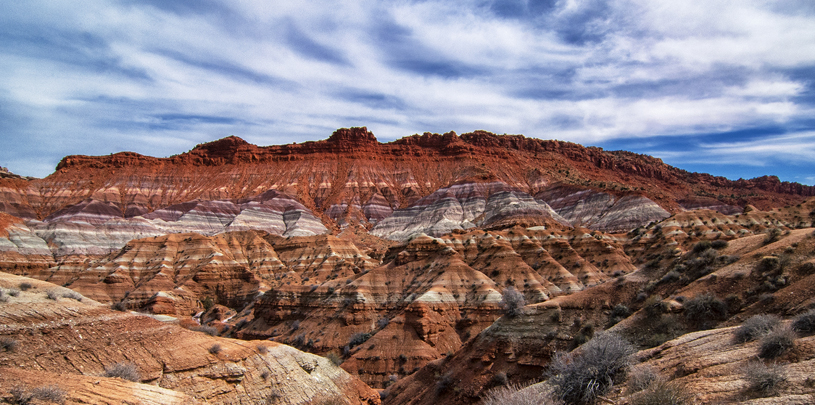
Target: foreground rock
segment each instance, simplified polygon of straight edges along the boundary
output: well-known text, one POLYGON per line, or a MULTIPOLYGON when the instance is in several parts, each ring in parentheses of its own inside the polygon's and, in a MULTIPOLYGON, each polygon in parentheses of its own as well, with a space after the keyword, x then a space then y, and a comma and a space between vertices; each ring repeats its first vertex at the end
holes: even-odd
MULTIPOLYGON (((330 400, 350 404, 379 404, 378 394, 328 360, 274 342, 244 341, 213 337, 146 316, 112 311, 67 289, 31 279, 0 273, 0 288, 7 292, 22 287, 23 291, 16 292, 0 304, 0 335, 5 342, 14 341, 12 349, 0 353, 0 367, 9 367, 31 372, 44 372, 90 376, 103 376, 107 367, 122 362, 135 364, 140 374, 139 381, 182 393, 203 402, 224 404, 257 403, 274 400, 286 404, 304 404, 330 400)), ((81 395, 78 386, 66 385, 70 398, 81 395)), ((3 385, 4 392, 13 388, 3 385)))

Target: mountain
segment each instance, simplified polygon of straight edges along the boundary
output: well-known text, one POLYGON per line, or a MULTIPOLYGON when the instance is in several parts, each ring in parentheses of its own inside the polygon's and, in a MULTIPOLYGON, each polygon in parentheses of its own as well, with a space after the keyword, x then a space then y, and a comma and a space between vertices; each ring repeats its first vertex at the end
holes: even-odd
MULTIPOLYGON (((708 292, 741 300, 731 315, 710 326, 728 327, 763 309, 789 317, 807 309, 808 269, 813 266, 810 238, 815 212, 815 188, 767 177, 735 181, 676 169, 648 156, 583 147, 576 144, 483 132, 416 135, 381 144, 366 128, 339 129, 326 140, 260 148, 233 136, 198 146, 188 152, 162 159, 125 152, 101 157, 67 156, 46 179, 0 178, 0 271, 61 285, 105 306, 170 319, 187 328, 203 328, 224 338, 264 341, 332 358, 350 377, 382 391, 386 403, 475 402, 500 380, 523 383, 540 378, 554 351, 574 349, 596 329, 614 328, 640 346, 651 345, 640 319, 646 300, 659 301, 676 313, 683 312, 682 300, 708 292), (468 373, 478 376, 458 391, 435 391, 439 376, 458 381, 468 373), (765 262, 780 263, 770 271, 744 272, 765 262), (505 316, 513 293, 521 316, 505 316), (610 315, 618 303, 631 309, 630 315, 610 315)), ((668 340, 696 327, 668 317, 653 325, 677 328, 652 332, 668 340)), ((40 380, 48 374, 26 374, 6 362, 23 379, 40 380)), ((374 401, 369 390, 348 401, 374 401)), ((210 403, 230 403, 230 393, 221 401, 208 396, 210 403)))

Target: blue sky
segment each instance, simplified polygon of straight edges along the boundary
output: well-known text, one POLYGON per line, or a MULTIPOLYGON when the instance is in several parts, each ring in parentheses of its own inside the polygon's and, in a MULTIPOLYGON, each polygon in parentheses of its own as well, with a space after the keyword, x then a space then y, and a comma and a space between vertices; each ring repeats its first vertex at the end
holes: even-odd
POLYGON ((652 154, 677 167, 735 178, 773 174, 784 180, 815 184, 815 1, 601 1, 597 0, 437 1, 275 2, 271 1, 161 0, 92 1, 30 0, 0 4, 0 164, 19 174, 41 177, 50 174, 61 157, 70 154, 102 155, 127 150, 153 156, 168 156, 186 151, 198 144, 234 134, 260 146, 323 139, 339 127, 366 126, 383 142, 416 133, 485 130, 652 154))

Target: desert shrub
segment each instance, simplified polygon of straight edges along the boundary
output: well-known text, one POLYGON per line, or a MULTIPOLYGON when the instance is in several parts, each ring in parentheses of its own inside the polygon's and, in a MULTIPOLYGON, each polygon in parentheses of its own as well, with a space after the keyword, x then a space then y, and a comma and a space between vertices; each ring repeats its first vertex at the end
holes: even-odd
POLYGON ((124 301, 118 301, 120 302, 112 303, 111 305, 111 309, 118 311, 123 312, 127 311, 127 306, 124 301))
POLYGON ((773 228, 769 230, 768 230, 764 240, 764 245, 769 244, 778 241, 782 235, 782 230, 778 228, 773 228))
POLYGON ((206 296, 201 301, 202 306, 204 310, 204 311, 208 311, 210 309, 215 305, 215 302, 212 297, 206 296))
POLYGON ((506 373, 504 372, 499 372, 495 374, 494 374, 490 380, 489 385, 490 386, 494 387, 507 385, 508 383, 508 377, 506 373))
POLYGON ((481 405, 541 405, 556 404, 554 400, 538 390, 532 389, 525 389, 525 387, 514 385, 502 386, 488 391, 482 400, 481 405))
POLYGON ((711 242, 711 248, 718 250, 726 248, 728 245, 728 241, 719 239, 718 239, 711 242))
POLYGON ((808 262, 801 264, 798 268, 798 273, 805 275, 809 275, 815 273, 815 262, 808 262))
POLYGON ((703 294, 690 299, 683 303, 685 318, 689 321, 704 329, 712 327, 716 321, 723 320, 727 315, 727 305, 720 299, 711 294, 703 294))
POLYGON ((806 312, 796 317, 792 324, 792 329, 796 332, 802 335, 808 335, 815 334, 815 309, 806 312))
POLYGON ((681 276, 679 272, 675 270, 672 270, 667 273, 659 280, 658 284, 665 284, 674 282, 680 280, 681 276))
POLYGON ((438 395, 446 392, 453 387, 454 380, 451 372, 447 372, 447 373, 437 379, 436 386, 435 385, 436 394, 438 395))
POLYGON ((122 379, 134 382, 140 382, 140 374, 137 367, 134 363, 130 362, 120 362, 104 368, 105 369, 105 377, 121 378, 122 379))
POLYGON ((757 361, 752 361, 745 366, 744 373, 744 378, 749 384, 749 389, 765 396, 774 394, 782 383, 786 381, 786 376, 782 367, 778 365, 767 366, 763 362, 757 361))
POLYGON ((759 357, 770 359, 778 357, 785 353, 794 347, 796 337, 795 333, 791 328, 784 326, 779 326, 774 329, 768 334, 761 338, 759 349, 759 357))
POLYGON ((18 341, 12 338, 3 336, 4 337, 0 337, 0 347, 3 351, 12 352, 18 347, 18 341))
POLYGON ((328 359, 335 365, 338 366, 343 362, 341 357, 340 357, 338 353, 332 351, 327 354, 326 357, 328 359))
POLYGON ((33 286, 31 283, 27 282, 21 282, 18 286, 20 290, 25 291, 26 291, 29 289, 33 288, 33 286))
POLYGON ((508 317, 514 317, 522 313, 525 302, 523 294, 510 285, 509 287, 505 288, 502 295, 502 300, 500 304, 505 313, 508 317))
POLYGON ((55 385, 48 385, 50 386, 45 386, 34 388, 31 392, 32 397, 42 401, 46 401, 57 404, 63 404, 65 399, 66 393, 64 390, 55 385))
POLYGON ((296 330, 299 329, 301 322, 298 320, 296 320, 292 323, 291 328, 292 330, 296 330))
POLYGON ((15 288, 12 288, 8 290, 8 295, 12 296, 13 297, 18 297, 20 293, 20 290, 15 288))
POLYGON ((20 386, 14 386, 9 392, 11 396, 11 400, 13 404, 23 405, 27 405, 31 403, 33 399, 33 393, 29 392, 27 388, 20 386))
POLYGON ((766 256, 761 259, 757 265, 756 270, 760 273, 773 273, 781 268, 780 263, 781 262, 779 258, 775 256, 766 256))
POLYGON ((635 395, 630 401, 630 405, 683 405, 692 403, 692 396, 687 388, 682 384, 675 382, 669 382, 657 380, 646 389, 635 395))
POLYGON ((641 365, 631 369, 628 375, 627 387, 629 393, 638 392, 644 390, 654 382, 660 379, 660 376, 655 368, 645 365, 641 365))
POLYGON ((741 326, 734 331, 734 340, 739 343, 744 343, 758 339, 769 333, 780 324, 780 318, 775 315, 756 315, 744 321, 741 326))
POLYGON ((386 328, 389 323, 389 319, 385 317, 384 317, 377 320, 377 327, 380 329, 386 328))
POLYGON ((72 291, 61 294, 63 298, 66 298, 73 299, 77 301, 81 302, 83 298, 79 293, 72 291))
POLYGON ((566 355, 557 355, 553 360, 550 366, 550 377, 549 381, 553 388, 555 397, 567 403, 576 404, 592 404, 599 395, 603 395, 613 386, 614 382, 625 375, 630 364, 630 359, 635 350, 631 344, 620 336, 613 333, 606 332, 597 334, 594 338, 581 347, 577 351, 566 355))
POLYGON ((370 333, 362 332, 358 332, 360 333, 356 333, 350 338, 349 345, 350 347, 354 347, 359 345, 367 341, 372 335, 370 333))
POLYGON ((692 250, 693 252, 698 254, 703 252, 711 248, 713 244, 709 241, 707 240, 703 240, 698 242, 693 246, 692 250))
POLYGON ((5 293, 1 288, 0 291, 0 302, 7 302, 9 297, 5 296, 5 293))
POLYGON ((201 326, 196 326, 189 328, 189 329, 193 331, 202 332, 211 336, 216 336, 218 333, 217 329, 214 327, 206 325, 199 325, 201 326))
POLYGON ((267 346, 259 344, 256 346, 257 352, 261 354, 265 354, 269 351, 268 350, 267 346))
POLYGON ((213 344, 208 350, 210 354, 216 355, 219 354, 222 350, 222 349, 221 345, 216 343, 217 344, 213 344))
POLYGON ((55 300, 54 301, 58 300, 58 296, 59 296, 57 292, 53 290, 50 290, 46 292, 46 297, 51 300, 55 300))
POLYGON ((651 319, 660 317, 664 313, 668 310, 667 303, 665 303, 660 295, 652 295, 647 299, 643 305, 643 309, 646 316, 651 319))

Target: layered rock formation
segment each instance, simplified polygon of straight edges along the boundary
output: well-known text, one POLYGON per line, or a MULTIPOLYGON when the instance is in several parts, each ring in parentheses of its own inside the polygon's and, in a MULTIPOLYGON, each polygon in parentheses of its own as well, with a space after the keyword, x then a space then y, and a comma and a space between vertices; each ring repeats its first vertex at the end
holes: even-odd
MULTIPOLYGON (((132 393, 118 392, 129 402, 145 397, 152 398, 163 392, 154 387, 116 383, 100 377, 106 373, 105 369, 117 363, 132 363, 138 369, 138 381, 180 393, 168 396, 165 404, 191 397, 202 402, 223 404, 272 402, 286 404, 302 404, 332 401, 351 404, 380 404, 377 393, 324 358, 304 353, 287 346, 271 342, 252 342, 213 337, 145 316, 112 311, 87 298, 55 285, 21 277, 0 273, 0 287, 6 292, 28 282, 30 286, 5 300, 0 307, 0 334, 5 342, 15 341, 0 354, 0 367, 14 369, 9 375, 21 374, 22 378, 17 384, 40 379, 48 373, 60 373, 61 377, 51 382, 67 392, 69 400, 87 397, 87 378, 61 382, 72 375, 93 376, 99 383, 91 395, 101 395, 106 387, 114 386, 133 388, 132 393), (54 299, 46 298, 49 292, 54 299)), ((14 386, 3 383, 0 389, 5 394, 14 386)), ((4 372, 0 382, 8 381, 4 372)))

